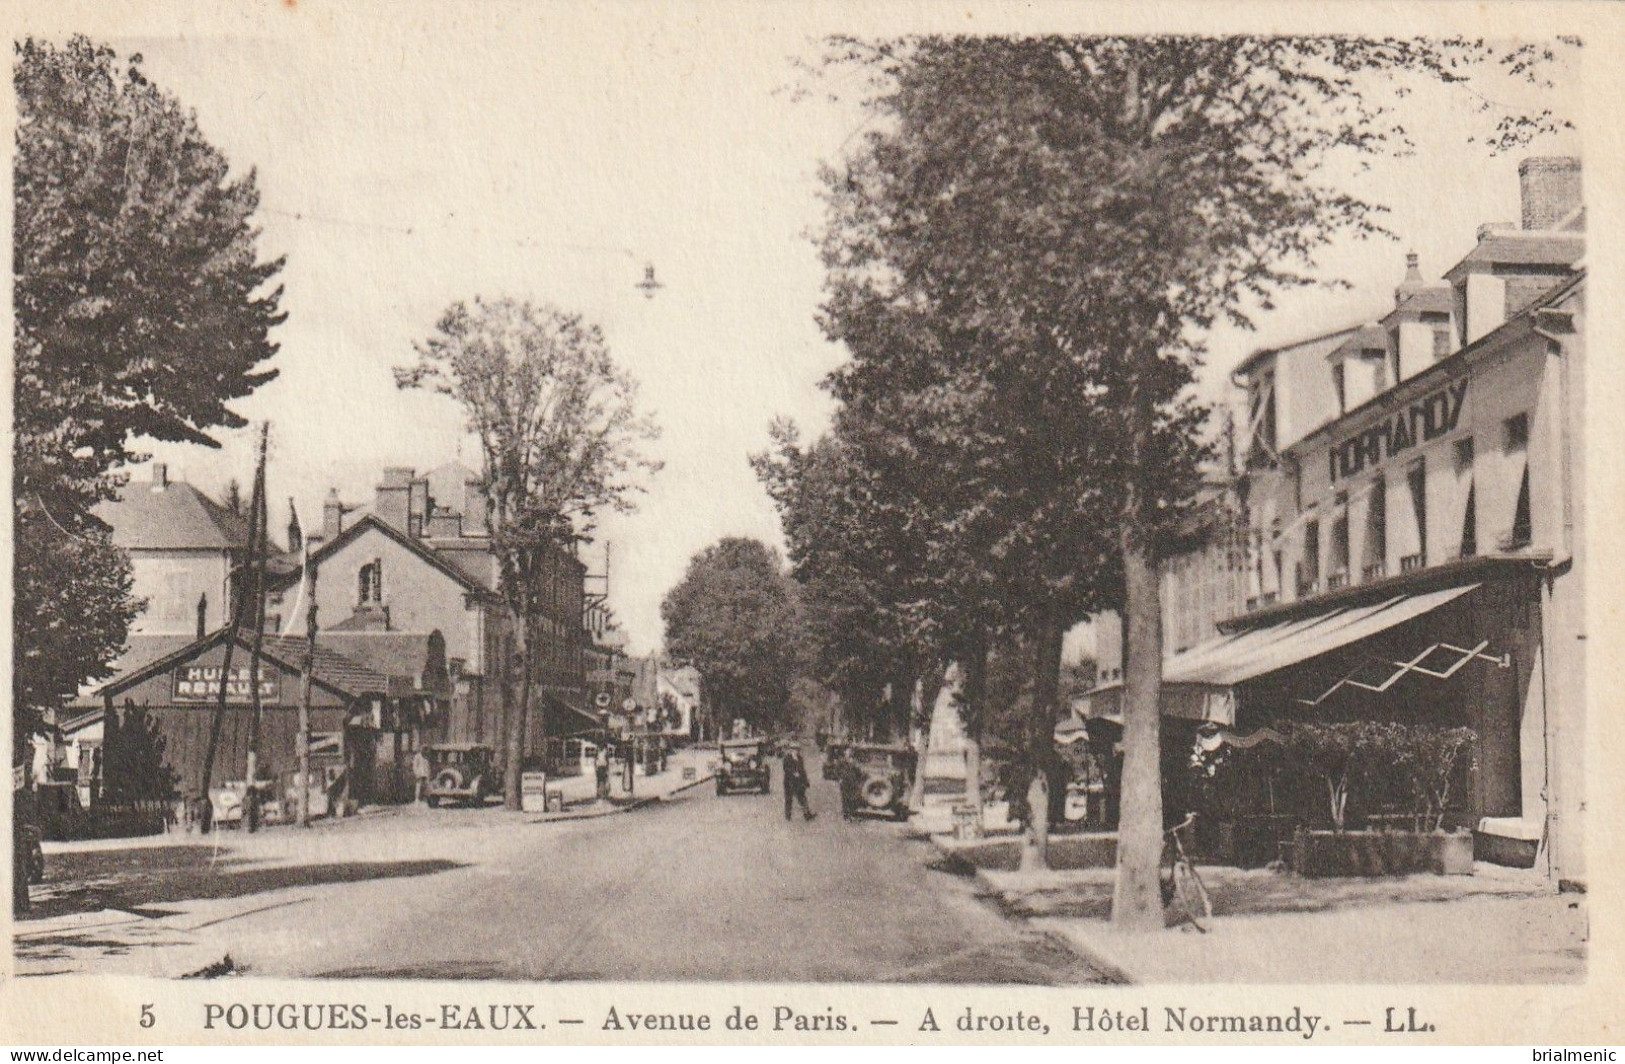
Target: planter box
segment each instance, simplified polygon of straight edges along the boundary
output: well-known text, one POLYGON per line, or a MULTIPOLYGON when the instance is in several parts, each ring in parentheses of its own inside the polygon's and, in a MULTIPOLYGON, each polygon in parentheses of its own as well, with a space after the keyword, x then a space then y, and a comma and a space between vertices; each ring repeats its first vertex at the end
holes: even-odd
MULTIPOLYGON (((1107 868, 1115 866, 1117 833, 1081 833, 1065 835, 1051 835, 1048 844, 1049 865, 1053 869, 1107 868)), ((946 851, 978 868, 991 870, 1014 871, 1019 867, 1021 851, 1024 843, 1021 835, 964 841, 938 836, 938 845, 946 851)))
POLYGON ((1307 877, 1386 876, 1426 873, 1449 875, 1473 875, 1474 842, 1472 833, 1358 832, 1300 831, 1293 837, 1293 870, 1307 877))
POLYGON ((1200 856, 1215 863, 1244 868, 1257 868, 1265 866, 1283 857, 1284 844, 1292 840, 1297 818, 1289 815, 1267 816, 1260 815, 1234 820, 1197 822, 1197 849, 1200 856))

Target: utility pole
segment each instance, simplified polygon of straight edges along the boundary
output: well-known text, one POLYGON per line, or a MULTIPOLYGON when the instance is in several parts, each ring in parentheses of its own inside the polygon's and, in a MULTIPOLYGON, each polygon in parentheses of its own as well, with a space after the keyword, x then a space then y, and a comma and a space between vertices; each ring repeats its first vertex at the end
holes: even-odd
MULTIPOLYGON (((229 616, 216 707, 211 722, 209 737, 201 779, 201 796, 205 806, 205 832, 213 830, 213 809, 209 792, 213 777, 213 769, 228 702, 230 670, 234 651, 241 627, 245 590, 243 576, 248 567, 240 564, 232 569, 229 581, 229 616)), ((260 507, 257 499, 251 503, 248 547, 251 552, 259 536, 260 507)))
POLYGON ((307 638, 301 680, 298 745, 298 771, 301 782, 298 817, 299 826, 308 828, 310 820, 311 765, 310 761, 312 688, 317 630, 316 571, 312 565, 310 544, 308 538, 303 543, 303 573, 306 583, 307 613, 307 638))
POLYGON ((254 561, 252 588, 254 596, 254 627, 249 676, 251 710, 246 767, 246 789, 244 799, 245 826, 250 833, 257 831, 259 814, 256 785, 257 781, 259 746, 262 727, 263 709, 260 681, 265 622, 265 580, 268 546, 268 502, 266 488, 266 468, 269 422, 264 422, 261 429, 254 496, 258 510, 258 540, 253 543, 254 561))

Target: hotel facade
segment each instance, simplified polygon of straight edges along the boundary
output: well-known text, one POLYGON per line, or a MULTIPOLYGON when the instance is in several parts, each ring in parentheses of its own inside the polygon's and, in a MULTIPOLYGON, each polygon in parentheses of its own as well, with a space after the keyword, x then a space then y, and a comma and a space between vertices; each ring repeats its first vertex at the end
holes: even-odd
MULTIPOLYGON (((1179 635, 1166 643, 1164 717, 1244 735, 1290 721, 1374 718, 1472 728, 1477 756, 1452 821, 1475 831, 1480 858, 1537 865, 1558 880, 1583 881, 1585 678, 1585 310, 1584 223, 1577 158, 1533 158, 1520 167, 1523 216, 1520 226, 1482 226, 1476 246, 1437 283, 1424 283, 1413 255, 1391 309, 1380 317, 1249 356, 1233 375, 1248 409, 1242 468, 1232 493, 1234 520, 1246 545, 1242 556, 1208 543, 1164 566, 1165 627, 1179 635), (1218 594, 1189 595, 1195 567, 1218 594)), ((1120 700, 1120 642, 1110 630, 1098 649, 1106 682, 1086 699, 1085 714, 1111 719, 1120 700)))

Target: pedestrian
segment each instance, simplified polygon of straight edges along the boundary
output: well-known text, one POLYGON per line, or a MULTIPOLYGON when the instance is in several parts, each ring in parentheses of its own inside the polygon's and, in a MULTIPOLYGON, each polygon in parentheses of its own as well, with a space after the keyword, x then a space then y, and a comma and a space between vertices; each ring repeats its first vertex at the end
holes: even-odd
POLYGON ((785 750, 782 760, 782 783, 784 795, 784 816, 787 821, 791 819, 793 804, 799 800, 806 821, 811 821, 816 815, 810 808, 807 795, 809 784, 809 779, 804 762, 798 747, 790 744, 785 750))
MULTIPOLYGON (((414 802, 421 802, 425 800, 429 780, 430 766, 427 756, 421 747, 414 752, 412 764, 414 783, 414 802)), ((305 781, 307 796, 304 800, 308 801, 309 782, 305 781)))
POLYGON ((607 744, 600 744, 596 753, 594 763, 598 800, 608 799, 610 792, 609 778, 610 766, 609 754, 607 744))

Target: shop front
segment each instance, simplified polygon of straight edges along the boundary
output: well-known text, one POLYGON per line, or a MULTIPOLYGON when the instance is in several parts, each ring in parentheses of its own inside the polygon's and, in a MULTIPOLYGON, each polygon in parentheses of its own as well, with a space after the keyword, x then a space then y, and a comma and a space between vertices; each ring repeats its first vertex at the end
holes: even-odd
MULTIPOLYGON (((1520 821, 1542 760, 1541 575, 1536 558, 1470 559, 1249 615, 1219 637, 1164 661, 1163 777, 1169 814, 1192 809, 1206 814, 1208 841, 1248 865, 1287 857, 1294 831, 1388 829, 1477 833, 1480 857, 1525 865, 1533 863, 1539 839, 1522 839, 1502 826, 1520 821)), ((1091 692, 1085 712, 1108 743, 1120 719, 1120 684, 1091 692)))
MULTIPOLYGON (((256 781, 270 819, 293 816, 297 800, 304 640, 266 636, 259 661, 257 698, 252 667, 253 640, 242 632, 226 667, 227 634, 222 630, 116 678, 94 692, 101 705, 102 791, 109 801, 165 802, 175 811, 171 819, 195 815, 208 778, 209 799, 217 808, 232 801, 220 792, 244 792, 250 747, 257 753, 256 781)), ((318 642, 309 687, 312 812, 340 812, 363 805, 407 801, 412 795, 411 752, 444 717, 443 698, 363 666, 318 642)))

